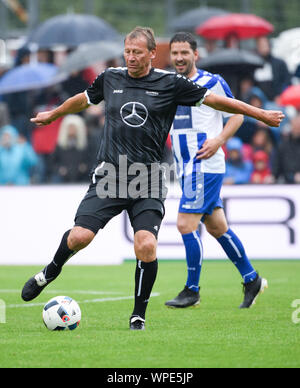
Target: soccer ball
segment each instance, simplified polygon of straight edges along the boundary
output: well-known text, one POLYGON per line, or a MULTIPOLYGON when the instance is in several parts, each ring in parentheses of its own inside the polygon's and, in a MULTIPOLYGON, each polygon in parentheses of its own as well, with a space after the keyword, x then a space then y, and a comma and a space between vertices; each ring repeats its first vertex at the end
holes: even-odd
POLYGON ((43 321, 45 325, 48 329, 52 331, 57 330, 64 330, 66 329, 73 330, 77 328, 80 322, 81 318, 81 311, 79 306, 76 301, 69 297, 65 296, 58 296, 53 298, 46 303, 43 309, 43 321))

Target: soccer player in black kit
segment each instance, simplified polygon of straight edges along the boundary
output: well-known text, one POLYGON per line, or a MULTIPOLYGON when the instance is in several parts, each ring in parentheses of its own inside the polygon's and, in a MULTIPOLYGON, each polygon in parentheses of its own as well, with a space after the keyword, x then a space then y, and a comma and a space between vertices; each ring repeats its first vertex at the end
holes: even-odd
POLYGON ((135 276, 135 302, 129 325, 131 330, 143 330, 145 326, 145 313, 157 273, 157 262, 156 253, 158 232, 164 215, 164 197, 162 188, 158 189, 158 194, 153 197, 149 186, 148 193, 135 197, 130 196, 127 189, 132 177, 128 172, 125 185, 118 172, 125 156, 128 170, 136 162, 145 165, 147 173, 151 179, 151 166, 161 163, 164 146, 178 105, 194 105, 204 103, 216 109, 236 113, 246 114, 263 121, 270 126, 278 126, 284 116, 281 111, 266 111, 251 106, 240 101, 216 95, 180 75, 152 68, 151 61, 156 56, 156 45, 153 31, 149 28, 137 27, 126 36, 124 48, 125 68, 109 68, 99 75, 91 86, 85 91, 70 98, 54 110, 40 113, 30 121, 39 126, 46 125, 64 115, 77 113, 95 104, 105 101, 105 127, 90 186, 77 211, 75 218, 75 226, 64 234, 59 247, 52 261, 39 273, 27 281, 22 292, 22 300, 29 301, 38 296, 43 289, 59 275, 64 264, 76 253, 87 246, 110 219, 126 210, 129 216, 134 232, 134 247, 137 260, 135 276), (115 166, 117 172, 113 177, 117 181, 118 190, 114 191, 106 198, 98 195, 97 186, 103 178, 107 179, 110 173, 106 166, 115 166))

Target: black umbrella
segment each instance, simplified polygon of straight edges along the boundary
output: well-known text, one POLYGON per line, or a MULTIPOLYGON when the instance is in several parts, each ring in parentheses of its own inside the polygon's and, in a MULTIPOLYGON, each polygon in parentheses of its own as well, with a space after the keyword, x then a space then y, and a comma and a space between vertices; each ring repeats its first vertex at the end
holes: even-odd
POLYGON ((246 50, 236 49, 221 49, 214 52, 208 56, 200 60, 197 64, 199 68, 206 70, 212 73, 220 74, 229 84, 234 94, 237 96, 239 92, 239 87, 240 81, 244 78, 253 77, 253 73, 255 69, 263 66, 264 60, 256 54, 246 50))
POLYGON ((256 54, 246 50, 236 49, 221 49, 215 51, 206 57, 200 60, 198 64, 200 67, 213 73, 223 71, 221 70, 226 70, 234 72, 237 71, 250 71, 263 66, 264 62, 262 58, 256 54))
POLYGON ((195 32, 196 27, 197 27, 204 22, 213 16, 217 16, 228 13, 224 10, 218 8, 208 7, 203 7, 205 6, 190 10, 182 14, 176 18, 171 22, 170 27, 173 31, 184 31, 195 32))
POLYGON ((57 45, 63 45, 69 48, 73 48, 83 43, 98 41, 118 39, 120 37, 116 30, 103 20, 93 15, 77 14, 68 14, 64 15, 59 15, 47 20, 38 26, 30 35, 27 42, 37 44, 39 48, 50 48, 57 45))

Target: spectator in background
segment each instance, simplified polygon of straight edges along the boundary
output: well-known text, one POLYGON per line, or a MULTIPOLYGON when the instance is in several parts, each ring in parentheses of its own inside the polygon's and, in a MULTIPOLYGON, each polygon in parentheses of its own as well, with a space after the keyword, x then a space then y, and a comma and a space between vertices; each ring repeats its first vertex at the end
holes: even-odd
POLYGON ((3 97, 3 101, 6 103, 9 108, 9 114, 11 118, 11 123, 18 131, 22 136, 26 138, 27 141, 31 142, 32 130, 32 125, 30 122, 30 118, 32 114, 31 91, 27 91, 25 92, 21 92, 5 94, 3 97))
POLYGON ((204 51, 205 49, 206 56, 214 52, 218 48, 218 44, 216 39, 204 39, 204 51))
POLYGON ((60 126, 57 145, 51 159, 52 181, 54 183, 69 183, 82 182, 88 179, 89 158, 88 154, 87 131, 84 120, 79 115, 68 115, 63 120, 60 126))
POLYGON ((37 163, 38 159, 34 151, 31 146, 24 138, 19 136, 17 129, 12 126, 8 125, 0 129, 0 185, 29 185, 31 176, 32 169, 37 163))
MULTIPOLYGON (((39 162, 38 167, 35 171, 34 179, 37 184, 50 182, 51 174, 50 168, 51 158, 57 144, 59 129, 62 119, 60 119, 55 122, 42 128, 34 127, 32 131, 32 145, 39 158, 39 162)), ((33 105, 33 111, 35 115, 38 111, 50 110, 56 107, 62 103, 64 94, 59 83, 43 89, 35 94, 33 105)))
POLYGON ((256 151, 264 151, 268 156, 270 161, 272 161, 276 154, 274 145, 270 129, 267 127, 265 128, 258 128, 256 132, 254 134, 251 143, 252 155, 252 159, 256 151))
MULTIPOLYGON (((289 121, 288 114, 285 118, 281 123, 279 127, 269 127, 265 124, 255 119, 246 116, 242 125, 238 131, 236 136, 240 138, 244 143, 251 144, 254 134, 259 130, 263 129, 269 133, 273 142, 277 144, 280 140, 281 135, 284 127, 289 121)), ((258 87, 253 87, 248 90, 248 96, 244 95, 244 101, 256 107, 263 109, 279 109, 279 106, 275 102, 269 101, 264 92, 258 87)), ((286 113, 285 109, 283 107, 282 110, 286 113)))
POLYGON ((246 76, 245 76, 240 80, 239 89, 239 95, 236 97, 245 102, 248 102, 249 97, 251 90, 254 86, 254 80, 252 76, 250 75, 246 76))
POLYGON ((238 137, 234 137, 229 139, 226 145, 227 154, 226 165, 226 171, 223 182, 228 185, 233 184, 246 184, 250 182, 251 175, 253 168, 253 166, 251 162, 247 160, 244 160, 242 149, 243 145, 242 141, 238 137))
POLYGON ((22 47, 17 51, 15 59, 14 64, 15 67, 26 64, 29 64, 30 62, 30 55, 31 53, 29 48, 26 45, 22 47))
POLYGON ((224 47, 230 49, 240 49, 240 39, 237 33, 231 32, 225 37, 224 42, 224 47))
POLYGON ((294 78, 296 78, 296 82, 294 83, 299 84, 300 82, 300 64, 299 64, 296 69, 295 71, 294 78))
MULTIPOLYGON (((259 128, 266 128, 265 124, 255 119, 245 116, 243 123, 235 135, 243 141, 241 142, 249 144, 253 141, 252 140, 253 136, 259 128)), ((261 108, 265 107, 267 100, 265 95, 262 90, 257 87, 253 87, 248 90, 248 95, 243 97, 247 103, 256 107, 261 108)))
POLYGON ((97 105, 92 105, 90 108, 83 112, 83 118, 84 118, 87 130, 88 151, 89 161, 89 166, 88 171, 92 170, 95 166, 95 159, 97 155, 100 145, 100 141, 102 137, 104 131, 105 113, 104 108, 104 104, 101 103, 97 105))
POLYGON ((258 128, 256 132, 254 134, 252 139, 251 144, 253 151, 253 152, 261 150, 265 151, 269 156, 271 154, 273 149, 273 145, 270 132, 268 129, 268 127, 266 128, 258 128))
POLYGON ((298 115, 291 120, 291 131, 282 141, 279 146, 278 151, 278 155, 274 161, 273 172, 276 180, 283 178, 284 182, 290 184, 300 184, 300 112, 298 115))
MULTIPOLYGON (((7 64, 0 63, 0 80, 2 76, 4 76, 5 73, 9 70, 9 66, 5 65, 7 64)), ((0 100, 2 100, 2 96, 0 94, 0 100)))
POLYGON ((64 98, 68 98, 72 96, 82 92, 86 90, 89 85, 89 83, 84 77, 84 73, 83 71, 79 71, 77 72, 73 72, 66 81, 62 82, 62 89, 64 92, 64 98))
POLYGON ((4 126, 9 124, 10 122, 10 120, 8 108, 6 103, 4 103, 0 102, 0 128, 4 127, 4 126))
POLYGON ((269 156, 265 151, 261 150, 254 152, 253 159, 253 167, 254 167, 253 171, 251 175, 251 183, 256 184, 267 184, 274 183, 274 181, 269 164, 269 156))
POLYGON ((39 49, 37 53, 37 61, 40 63, 50 63, 54 64, 55 62, 55 56, 53 51, 48 49, 39 49))
MULTIPOLYGON (((31 102, 32 95, 31 91, 23 91, 21 92, 11 93, 3 95, 2 99, 7 105, 9 112, 11 120, 11 124, 16 128, 21 135, 25 137, 27 141, 31 142, 31 136, 32 126, 30 122, 30 118, 32 115, 32 100, 31 102)), ((14 67, 28 64, 30 60, 30 50, 25 46, 18 50, 15 60, 14 67)))
POLYGON ((278 96, 283 92, 286 87, 290 85, 291 81, 291 76, 287 67, 286 63, 281 59, 274 57, 271 53, 271 49, 269 39, 265 36, 257 38, 256 43, 256 49, 258 54, 263 58, 265 62, 263 67, 256 70, 254 74, 255 81, 257 85, 261 88, 266 95, 269 100, 275 101, 278 96))

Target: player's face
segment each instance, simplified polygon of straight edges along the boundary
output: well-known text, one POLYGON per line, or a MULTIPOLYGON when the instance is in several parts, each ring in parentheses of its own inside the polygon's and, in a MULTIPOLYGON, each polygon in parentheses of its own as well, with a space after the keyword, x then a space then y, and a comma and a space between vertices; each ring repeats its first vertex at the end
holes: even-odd
POLYGON ((151 60, 155 58, 156 50, 149 50, 147 46, 147 41, 145 37, 141 37, 136 39, 126 39, 125 44, 124 53, 124 57, 128 71, 129 75, 135 78, 139 78, 147 75, 151 68, 151 60))
POLYGON ((175 69, 177 73, 184 75, 188 77, 192 77, 196 71, 196 62, 198 58, 198 51, 193 50, 188 42, 174 42, 171 46, 170 54, 171 58, 171 62, 175 69))

